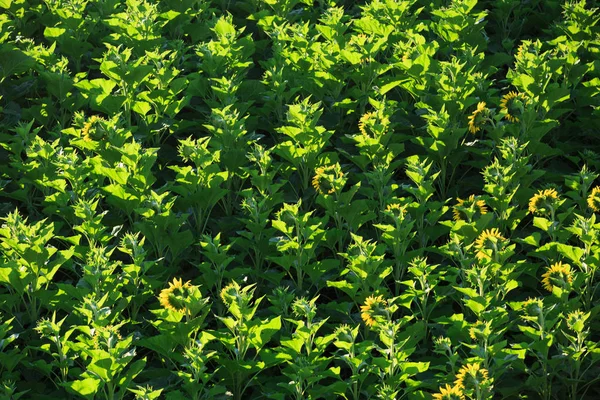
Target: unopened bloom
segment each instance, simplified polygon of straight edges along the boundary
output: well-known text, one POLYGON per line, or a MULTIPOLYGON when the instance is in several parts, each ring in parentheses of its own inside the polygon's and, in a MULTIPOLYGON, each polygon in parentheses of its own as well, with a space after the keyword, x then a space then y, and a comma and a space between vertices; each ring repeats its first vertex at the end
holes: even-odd
POLYGON ((491 323, 479 321, 472 325, 472 326, 469 330, 469 335, 473 340, 478 341, 484 341, 490 336, 491 332, 490 327, 491 323))
POLYGON ((566 318, 566 323, 569 329, 579 333, 583 331, 585 327, 585 323, 591 314, 589 313, 586 314, 579 310, 569 313, 566 318))

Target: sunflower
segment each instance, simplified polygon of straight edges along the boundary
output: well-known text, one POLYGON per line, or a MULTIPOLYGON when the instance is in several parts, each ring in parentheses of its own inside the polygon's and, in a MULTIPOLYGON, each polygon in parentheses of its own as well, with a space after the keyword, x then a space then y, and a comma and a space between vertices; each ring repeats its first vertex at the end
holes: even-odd
POLYGON ((190 281, 183 283, 182 279, 173 278, 173 282, 169 283, 169 288, 163 289, 160 294, 159 297, 160 304, 166 309, 178 312, 184 312, 189 308, 187 303, 193 288, 190 281))
POLYGON ((387 205, 385 211, 384 209, 384 214, 392 219, 397 226, 401 225, 405 219, 407 215, 407 206, 397 203, 394 203, 387 205))
POLYGON ((469 390, 479 388, 484 385, 488 385, 488 372, 485 368, 481 368, 480 364, 476 364, 468 364, 462 367, 461 368, 456 376, 455 385, 459 386, 465 390, 469 390))
POLYGON ((103 137, 104 132, 104 128, 102 124, 103 119, 95 115, 94 115, 86 122, 82 128, 81 133, 83 140, 88 141, 97 140, 103 137))
POLYGON ((364 322, 369 326, 373 326, 377 323, 376 319, 382 315, 385 310, 387 303, 384 299, 382 295, 376 297, 372 296, 368 297, 365 302, 365 305, 361 306, 361 316, 364 322))
POLYGON ((528 298, 523 304, 523 309, 527 315, 527 316, 534 317, 539 317, 543 312, 543 302, 541 299, 535 298, 528 298))
POLYGON ((233 281, 223 288, 220 293, 220 296, 223 302, 228 306, 235 302, 240 303, 240 300, 244 300, 241 291, 241 287, 234 281, 233 281))
POLYGON ((371 118, 375 116, 375 112, 370 112, 366 113, 360 118, 358 126, 359 127, 359 131, 361 132, 363 136, 368 136, 365 126, 369 121, 371 118))
POLYGON ((586 314, 578 310, 573 312, 569 313, 566 318, 566 323, 569 329, 575 332, 581 332, 584 330, 586 321, 590 315, 589 313, 586 314))
POLYGON ((445 387, 440 387, 439 393, 434 394, 433 397, 434 400, 464 400, 465 398, 461 385, 457 385, 451 386, 448 384, 446 384, 445 387))
POLYGON ((502 97, 502 99, 500 103, 501 111, 505 113, 505 118, 511 122, 520 122, 519 116, 523 114, 525 105, 527 101, 527 97, 523 94, 512 91, 502 97))
POLYGON ((556 206, 559 199, 558 192, 554 189, 546 189, 544 190, 539 190, 537 194, 532 197, 529 202, 529 210, 532 214, 545 215, 549 214, 556 206))
POLYGON ((354 343, 358 330, 353 329, 347 324, 342 324, 335 329, 334 333, 336 337, 337 341, 345 343, 354 343))
POLYGON ((569 287, 573 280, 571 269, 570 265, 566 264, 562 264, 562 262, 557 262, 551 266, 546 269, 546 273, 542 274, 542 282, 545 289, 551 292, 553 291, 554 287, 559 287, 564 288, 569 287))
POLYGON ((468 117, 469 121, 468 123, 469 131, 474 134, 480 130, 484 122, 488 119, 488 115, 489 111, 486 107, 486 102, 479 102, 475 111, 468 117))
POLYGON ((468 199, 464 200, 457 197, 457 204, 453 208, 453 213, 455 221, 469 219, 468 214, 474 215, 478 212, 482 215, 487 213, 487 208, 484 200, 475 197, 475 195, 471 195, 468 199))
POLYGON ((108 325, 104 327, 99 326, 95 328, 93 338, 94 348, 109 351, 115 348, 118 343, 123 339, 119 332, 120 325, 108 325))
POLYGON ((365 113, 360 119, 358 124, 359 130, 363 136, 367 138, 372 137, 376 138, 385 135, 390 124, 390 120, 388 114, 387 116, 384 109, 365 113))
POLYGON ((336 192, 341 191, 346 181, 344 178, 344 174, 339 163, 338 163, 327 166, 318 167, 315 171, 315 175, 312 180, 312 185, 319 194, 332 194, 336 192))
POLYGON ((489 249, 495 252, 499 250, 507 239, 502 236, 497 228, 494 228, 485 230, 480 234, 475 243, 475 246, 478 251, 476 254, 477 259, 481 260, 484 259, 491 259, 487 253, 489 249))
POLYGON ((434 339, 435 352, 440 354, 444 354, 448 352, 452 353, 452 343, 450 339, 447 337, 441 336, 434 339))
POLYGON ((406 206, 402 205, 398 203, 394 203, 392 204, 388 204, 385 211, 393 214, 398 217, 402 214, 403 215, 407 214, 406 206))
POLYGON ((588 197, 587 202, 588 206, 595 212, 599 212, 600 210, 600 186, 595 186, 597 187, 593 188, 591 193, 588 197))
POLYGON ((490 336, 491 332, 490 328, 491 324, 486 322, 478 321, 469 329, 469 335, 473 340, 478 341, 484 341, 490 336))
POLYGON ((51 321, 49 318, 43 318, 37 322, 36 328, 34 328, 42 337, 51 338, 58 337, 60 333, 60 327, 55 321, 55 313, 51 321))

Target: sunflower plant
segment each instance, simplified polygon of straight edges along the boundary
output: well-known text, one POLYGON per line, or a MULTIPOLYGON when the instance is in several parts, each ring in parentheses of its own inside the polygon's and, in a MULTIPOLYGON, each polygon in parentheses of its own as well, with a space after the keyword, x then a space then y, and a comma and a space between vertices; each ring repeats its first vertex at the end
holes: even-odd
POLYGON ((233 399, 242 399, 245 391, 253 385, 255 377, 267 368, 280 362, 266 346, 271 339, 281 328, 281 316, 262 320, 254 316, 264 296, 254 299, 255 285, 241 286, 234 280, 221 290, 220 297, 229 315, 217 318, 223 324, 223 328, 212 333, 218 340, 225 351, 219 354, 219 363, 225 367, 217 376, 225 380, 225 385, 233 394, 233 399))

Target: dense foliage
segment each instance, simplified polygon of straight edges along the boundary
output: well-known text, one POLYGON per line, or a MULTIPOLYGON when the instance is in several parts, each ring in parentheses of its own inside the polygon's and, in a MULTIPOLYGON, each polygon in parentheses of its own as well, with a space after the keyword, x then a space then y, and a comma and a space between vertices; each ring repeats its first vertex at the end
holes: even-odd
POLYGON ((600 57, 600 13, 593 1, 520 0, 316 0, 0 0, 0 398, 5 399, 447 399, 596 399, 600 397, 600 296, 598 274, 600 259, 600 57))

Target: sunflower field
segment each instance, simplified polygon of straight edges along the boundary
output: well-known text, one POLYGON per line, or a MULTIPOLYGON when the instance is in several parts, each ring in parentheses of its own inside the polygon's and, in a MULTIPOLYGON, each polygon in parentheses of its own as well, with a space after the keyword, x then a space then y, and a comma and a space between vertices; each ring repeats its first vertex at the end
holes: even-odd
POLYGON ((0 0, 0 399, 177 400, 224 399, 469 400, 500 399, 591 400, 600 396, 600 3, 587 0, 0 0))

